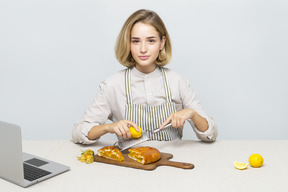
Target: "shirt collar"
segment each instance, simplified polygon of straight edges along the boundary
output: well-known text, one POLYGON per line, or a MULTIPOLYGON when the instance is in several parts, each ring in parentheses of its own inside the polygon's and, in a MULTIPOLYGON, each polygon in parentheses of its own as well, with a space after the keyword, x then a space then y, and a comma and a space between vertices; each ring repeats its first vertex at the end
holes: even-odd
POLYGON ((154 71, 153 71, 150 73, 144 73, 135 68, 134 66, 131 70, 131 74, 132 74, 138 77, 143 78, 147 78, 154 77, 160 75, 161 75, 161 71, 160 67, 157 66, 154 71))

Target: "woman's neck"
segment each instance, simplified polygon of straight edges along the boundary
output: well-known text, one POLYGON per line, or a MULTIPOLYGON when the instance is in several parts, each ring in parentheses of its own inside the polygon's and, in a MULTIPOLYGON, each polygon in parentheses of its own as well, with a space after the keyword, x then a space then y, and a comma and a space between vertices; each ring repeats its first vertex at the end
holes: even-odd
POLYGON ((143 73, 147 73, 146 74, 153 72, 157 67, 157 65, 156 64, 149 66, 140 66, 136 64, 135 66, 137 70, 143 73))

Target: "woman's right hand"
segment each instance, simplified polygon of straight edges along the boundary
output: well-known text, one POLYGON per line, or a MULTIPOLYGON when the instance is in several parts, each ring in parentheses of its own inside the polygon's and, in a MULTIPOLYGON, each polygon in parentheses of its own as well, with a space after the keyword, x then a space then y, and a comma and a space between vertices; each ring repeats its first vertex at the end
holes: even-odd
POLYGON ((115 133, 119 136, 123 138, 130 138, 131 136, 130 130, 129 129, 131 126, 135 128, 137 132, 138 131, 139 131, 138 127, 134 122, 127 120, 122 120, 111 124, 110 125, 107 129, 108 132, 111 133, 115 133))

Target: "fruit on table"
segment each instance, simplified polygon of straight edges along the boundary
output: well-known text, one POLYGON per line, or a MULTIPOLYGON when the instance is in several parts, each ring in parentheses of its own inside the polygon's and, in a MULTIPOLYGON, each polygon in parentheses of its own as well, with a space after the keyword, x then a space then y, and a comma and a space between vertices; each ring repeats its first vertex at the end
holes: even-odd
POLYGON ((94 156, 92 155, 86 155, 86 163, 89 164, 94 162, 94 156))
POLYGON ((249 164, 248 163, 244 163, 236 161, 234 161, 234 164, 235 168, 240 169, 238 170, 243 170, 247 168, 249 164))
POLYGON ((80 157, 77 157, 80 162, 87 162, 85 163, 89 164, 94 162, 94 151, 90 150, 92 149, 88 149, 84 151, 82 149, 81 152, 82 152, 80 157))
POLYGON ((141 137, 142 133, 142 131, 141 127, 138 126, 139 131, 137 132, 135 128, 134 127, 130 127, 129 129, 132 137, 134 138, 138 138, 141 137))
POLYGON ((252 154, 249 158, 249 162, 250 166, 255 167, 257 168, 262 166, 264 161, 263 157, 261 155, 257 154, 252 154))

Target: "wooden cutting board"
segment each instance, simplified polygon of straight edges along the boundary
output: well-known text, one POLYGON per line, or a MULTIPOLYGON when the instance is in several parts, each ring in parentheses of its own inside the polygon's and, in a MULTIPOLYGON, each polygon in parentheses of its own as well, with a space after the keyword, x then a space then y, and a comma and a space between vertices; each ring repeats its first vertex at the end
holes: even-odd
POLYGON ((140 169, 147 170, 153 170, 157 168, 159 166, 163 166, 163 165, 167 166, 171 166, 179 168, 188 169, 193 169, 195 165, 188 163, 172 161, 168 160, 170 159, 174 156, 173 155, 169 153, 161 153, 161 159, 156 162, 149 164, 145 165, 141 164, 134 160, 128 157, 128 154, 123 154, 124 158, 125 159, 121 162, 120 162, 95 155, 94 157, 94 161, 97 162, 105 163, 110 164, 127 167, 140 169))

